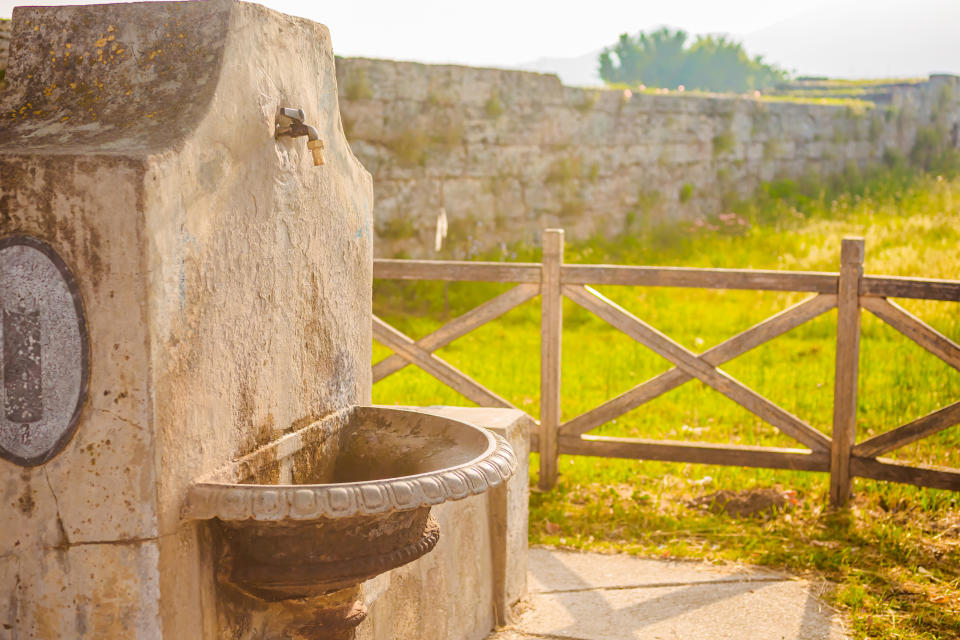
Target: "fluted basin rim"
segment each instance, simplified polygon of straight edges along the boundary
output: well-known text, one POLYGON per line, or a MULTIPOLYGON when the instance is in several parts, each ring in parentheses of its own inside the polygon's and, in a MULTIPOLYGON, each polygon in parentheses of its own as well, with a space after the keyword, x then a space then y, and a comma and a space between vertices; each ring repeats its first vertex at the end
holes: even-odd
POLYGON ((512 475, 518 462, 510 445, 501 437, 473 424, 447 417, 431 416, 466 429, 476 430, 486 438, 487 446, 482 453, 465 463, 419 474, 366 481, 317 484, 245 484, 224 480, 241 465, 272 447, 286 456, 303 446, 302 434, 308 430, 346 424, 356 409, 379 412, 425 414, 416 410, 370 406, 351 406, 328 416, 296 432, 284 436, 260 449, 202 477, 189 486, 181 515, 186 520, 202 520, 214 518, 227 521, 251 520, 276 522, 286 520, 300 521, 370 515, 426 507, 479 494, 502 483, 512 475))

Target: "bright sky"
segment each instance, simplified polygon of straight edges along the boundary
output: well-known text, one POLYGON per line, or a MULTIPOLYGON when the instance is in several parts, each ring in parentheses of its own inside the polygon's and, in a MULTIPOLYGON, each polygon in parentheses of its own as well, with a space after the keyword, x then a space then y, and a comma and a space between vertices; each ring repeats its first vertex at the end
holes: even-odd
MULTIPOLYGON (((613 43, 621 32, 633 33, 666 24, 694 33, 725 32, 743 35, 824 4, 824 0, 551 0, 391 0, 350 0, 320 3, 315 0, 267 0, 260 3, 288 14, 302 16, 325 24, 330 28, 335 52, 339 55, 483 65, 511 65, 543 57, 574 57, 613 43)), ((44 5, 94 4, 89 0, 0 0, 0 17, 10 17, 13 7, 19 4, 44 5)))

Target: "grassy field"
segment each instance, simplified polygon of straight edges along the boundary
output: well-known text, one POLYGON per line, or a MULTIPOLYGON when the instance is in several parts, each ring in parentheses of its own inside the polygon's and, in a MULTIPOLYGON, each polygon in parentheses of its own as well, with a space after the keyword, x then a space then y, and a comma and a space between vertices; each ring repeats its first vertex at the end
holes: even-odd
MULTIPOLYGON (((826 474, 561 456, 560 486, 554 491, 531 496, 530 543, 654 556, 763 564, 833 581, 832 604, 848 613, 857 638, 960 638, 960 502, 957 494, 857 479, 853 507, 840 513, 826 510, 826 474), (692 499, 723 489, 739 490, 771 486, 795 491, 790 507, 751 517, 735 517, 687 506, 692 499)), ((675 226, 640 222, 634 235, 567 245, 566 262, 837 271, 841 237, 860 234, 866 238, 866 273, 960 279, 960 177, 919 174, 900 168, 832 187, 800 188, 790 182, 771 185, 754 199, 719 217, 675 226)), ((876 434, 960 399, 960 374, 865 312, 861 344, 858 440, 876 434)), ((831 422, 836 311, 831 312, 723 366, 724 370, 827 433, 831 422)), ((804 294, 611 287, 601 287, 601 292, 698 353, 804 298, 804 294)), ((672 365, 565 300, 563 348, 563 419, 568 419, 667 369, 672 365)), ((797 443, 697 381, 682 386, 592 433, 694 441, 790 446, 797 443)), ((443 358, 533 415, 538 415, 539 303, 538 298, 438 352, 443 358)), ((452 284, 447 293, 449 310, 445 315, 441 283, 375 283, 375 312, 416 338, 507 287, 489 284, 452 284)), ((374 386, 374 402, 409 404, 471 404, 410 366, 374 386)), ((898 459, 960 467, 960 426, 895 452, 898 459)), ((960 342, 960 303, 901 301, 902 305, 954 340, 960 342)), ((519 247, 509 258, 538 260, 538 250, 519 247)), ((390 353, 380 345, 374 345, 375 362, 390 353)), ((533 456, 530 469, 535 480, 538 460, 533 456)))

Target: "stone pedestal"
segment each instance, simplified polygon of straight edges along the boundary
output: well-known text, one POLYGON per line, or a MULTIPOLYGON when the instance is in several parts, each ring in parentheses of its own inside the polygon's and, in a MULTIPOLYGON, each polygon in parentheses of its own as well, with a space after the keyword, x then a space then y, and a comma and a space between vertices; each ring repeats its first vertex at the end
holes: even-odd
POLYGON ((87 326, 89 383, 73 436, 51 460, 33 467, 0 459, 0 639, 218 638, 218 617, 207 525, 181 522, 179 512, 185 487, 195 477, 338 408, 370 401, 371 179, 352 154, 342 134, 330 37, 326 27, 249 4, 217 1, 15 9, 6 89, 0 97, 0 237, 32 237, 48 245, 74 274, 87 326), (279 106, 301 108, 325 144, 325 166, 315 167, 305 140, 273 137, 279 106))

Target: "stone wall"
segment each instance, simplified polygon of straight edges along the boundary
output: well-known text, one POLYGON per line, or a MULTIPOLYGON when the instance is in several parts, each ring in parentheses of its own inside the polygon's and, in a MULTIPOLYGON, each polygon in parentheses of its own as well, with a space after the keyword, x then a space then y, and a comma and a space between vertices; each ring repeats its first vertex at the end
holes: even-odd
POLYGON ((464 257, 516 241, 537 242, 541 228, 563 226, 573 238, 635 230, 643 220, 687 219, 719 212, 733 199, 749 195, 761 182, 779 178, 816 178, 880 161, 889 148, 908 154, 919 128, 936 123, 943 136, 960 120, 960 77, 934 76, 925 82, 880 86, 859 101, 835 104, 762 100, 751 97, 639 93, 565 87, 556 76, 525 72, 338 57, 337 70, 343 124, 352 148, 374 177, 375 195, 376 254, 380 257, 464 257), (448 245, 439 255, 434 250, 435 224, 442 207, 449 219, 448 245))

